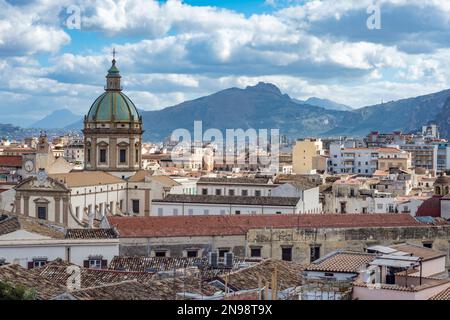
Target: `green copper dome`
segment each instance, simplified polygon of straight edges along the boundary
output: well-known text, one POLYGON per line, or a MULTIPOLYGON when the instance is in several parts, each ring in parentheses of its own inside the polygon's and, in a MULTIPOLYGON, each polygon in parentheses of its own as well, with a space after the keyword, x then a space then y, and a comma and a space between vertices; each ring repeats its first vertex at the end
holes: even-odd
POLYGON ((87 116, 87 121, 123 122, 139 122, 139 114, 133 102, 123 93, 119 91, 107 91, 98 97, 92 105, 87 116))
POLYGON ((108 71, 106 78, 106 83, 105 92, 95 100, 90 109, 87 116, 87 121, 114 122, 139 122, 140 120, 139 114, 134 104, 122 91, 120 83, 121 76, 119 70, 116 66, 116 60, 113 59, 111 68, 108 71))

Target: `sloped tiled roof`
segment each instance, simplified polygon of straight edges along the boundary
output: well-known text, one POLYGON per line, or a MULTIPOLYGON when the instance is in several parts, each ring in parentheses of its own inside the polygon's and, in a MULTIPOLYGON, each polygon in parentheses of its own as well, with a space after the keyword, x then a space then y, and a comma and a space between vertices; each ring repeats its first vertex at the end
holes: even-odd
POLYGON ((22 156, 14 156, 4 155, 0 155, 0 167, 15 167, 19 168, 22 167, 22 156))
POLYGON ((120 237, 160 237, 230 235, 245 235, 249 229, 272 228, 290 228, 294 227, 301 228, 370 228, 427 226, 419 222, 408 214, 315 214, 301 215, 297 214, 275 215, 260 215, 225 216, 219 215, 202 216, 136 217, 108 217, 111 226, 115 226, 118 230, 120 237))
MULTIPOLYGON (((85 288, 103 285, 113 283, 119 283, 124 281, 135 280, 141 283, 149 283, 154 278, 154 274, 147 272, 129 272, 101 269, 91 269, 80 267, 81 288, 85 288)), ((70 275, 67 271, 67 267, 76 265, 58 259, 49 263, 44 266, 39 268, 35 268, 30 271, 54 283, 66 286, 70 275)))
POLYGON ((123 180, 111 174, 105 172, 99 171, 77 171, 79 172, 74 172, 59 174, 50 174, 49 176, 54 179, 60 182, 66 184, 70 188, 76 187, 91 186, 110 184, 123 183, 123 180))
POLYGON ((221 275, 220 278, 223 283, 227 280, 228 285, 238 290, 245 290, 256 289, 260 284, 264 285, 266 281, 271 282, 273 273, 277 270, 278 288, 280 291, 291 287, 295 287, 301 285, 301 274, 304 269, 302 265, 293 262, 281 261, 283 260, 267 259, 255 265, 226 274, 221 275))
POLYGON ((116 270, 135 271, 144 272, 150 269, 155 269, 159 271, 170 271, 175 269, 191 267, 196 265, 196 264, 204 262, 206 258, 187 258, 165 257, 150 257, 134 256, 130 257, 124 256, 115 256, 111 261, 108 268, 112 270, 116 270))
POLYGON ((305 268, 306 271, 338 272, 347 273, 357 273, 364 267, 373 260, 377 256, 374 254, 362 253, 358 252, 346 251, 338 251, 333 253, 333 254, 318 260, 312 263, 305 268))
POLYGON ((266 177, 234 177, 230 178, 224 177, 201 177, 197 183, 198 184, 241 184, 256 185, 254 184, 263 185, 268 185, 270 178, 266 177))
POLYGON ((103 285, 69 292, 77 300, 170 300, 183 299, 183 292, 202 294, 206 296, 210 296, 216 293, 217 289, 206 283, 202 283, 199 279, 191 277, 183 278, 169 278, 161 280, 155 280, 148 284, 143 284, 136 281, 125 281, 120 283, 103 285))
POLYGON ((413 244, 405 243, 404 244, 400 244, 389 246, 392 248, 396 250, 412 254, 414 256, 418 257, 422 257, 424 261, 446 256, 446 254, 442 252, 432 249, 417 245, 413 244))
POLYGON ((22 286, 26 288, 35 292, 37 299, 50 299, 57 295, 62 293, 68 289, 65 286, 55 283, 44 278, 39 275, 28 270, 16 264, 10 264, 8 265, 0 266, 0 281, 8 283, 14 286, 22 286))
POLYGON ((450 287, 449 287, 435 295, 430 298, 429 300, 450 300, 450 287))
POLYGON ((19 230, 25 230, 29 232, 36 233, 45 236, 53 238, 64 238, 64 234, 62 226, 55 223, 50 223, 47 221, 21 215, 16 215, 11 213, 7 213, 9 214, 0 216, 0 235, 10 233, 19 230))
POLYGON ((163 199, 156 199, 151 202, 158 203, 164 202, 167 203, 198 203, 221 204, 231 204, 254 205, 263 205, 286 206, 296 206, 300 198, 296 197, 273 197, 269 196, 259 197, 231 196, 205 195, 196 195, 174 194, 169 194, 163 199))
POLYGON ((67 229, 65 236, 66 239, 111 239, 118 238, 118 236, 115 230, 111 228, 109 229, 67 229))

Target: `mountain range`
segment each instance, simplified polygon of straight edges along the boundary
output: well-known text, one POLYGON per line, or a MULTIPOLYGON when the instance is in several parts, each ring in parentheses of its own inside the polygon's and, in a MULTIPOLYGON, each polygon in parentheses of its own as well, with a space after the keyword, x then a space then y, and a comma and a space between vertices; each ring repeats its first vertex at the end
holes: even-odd
MULTIPOLYGON (((294 99, 283 93, 273 84, 260 82, 256 85, 243 88, 229 88, 207 96, 202 97, 159 110, 153 111, 140 111, 143 119, 145 132, 144 140, 162 140, 169 136, 174 129, 184 128, 192 131, 195 120, 202 120, 204 130, 211 128, 216 128, 221 130, 238 128, 245 129, 251 128, 260 129, 280 129, 280 133, 295 138, 310 136, 363 136, 374 130, 389 132, 396 130, 407 132, 415 131, 425 124, 432 122, 439 122, 443 134, 450 138, 450 121, 442 121, 443 112, 450 118, 450 102, 445 103, 450 96, 450 89, 431 94, 354 109, 348 106, 324 99, 314 97, 304 101, 294 99)), ((72 114, 64 119, 80 119, 70 124, 62 121, 57 111, 37 123, 42 126, 57 123, 61 125, 66 124, 65 129, 82 129, 82 118, 72 114)))
POLYGON ((46 116, 42 119, 28 126, 30 128, 48 129, 55 128, 64 128, 78 121, 81 117, 73 113, 67 109, 60 109, 54 111, 50 114, 46 116))

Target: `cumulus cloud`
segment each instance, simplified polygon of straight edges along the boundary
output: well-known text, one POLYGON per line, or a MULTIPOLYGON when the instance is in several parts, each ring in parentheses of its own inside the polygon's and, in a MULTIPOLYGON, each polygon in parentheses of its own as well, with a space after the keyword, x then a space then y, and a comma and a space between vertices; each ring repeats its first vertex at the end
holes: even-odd
MULTIPOLYGON (((324 0, 320 1, 272 0, 265 3, 275 8, 273 13, 247 15, 234 11, 208 6, 193 6, 174 0, 162 2, 153 0, 40 0, 17 2, 0 0, 0 73, 8 75, 0 79, 0 95, 7 105, 14 105, 26 115, 35 118, 64 106, 80 113, 86 112, 95 97, 102 92, 106 71, 110 65, 110 52, 114 46, 119 53, 118 63, 123 75, 123 83, 127 93, 136 103, 139 108, 149 110, 171 105, 233 86, 244 87, 261 81, 272 82, 293 97, 303 99, 313 96, 332 99, 344 104, 359 106, 438 91, 447 87, 449 76, 450 3, 446 0, 421 1, 417 0, 381 0, 382 30, 370 30, 366 29, 367 7, 374 0, 342 1, 324 0), (63 25, 67 15, 66 8, 76 4, 81 10, 81 30, 69 30, 63 25), (102 39, 101 43, 84 44, 83 40, 94 36, 102 39), (30 105, 38 106, 38 110, 31 110, 30 105)), ((13 117, 5 106, 0 106, 0 115, 13 117)))

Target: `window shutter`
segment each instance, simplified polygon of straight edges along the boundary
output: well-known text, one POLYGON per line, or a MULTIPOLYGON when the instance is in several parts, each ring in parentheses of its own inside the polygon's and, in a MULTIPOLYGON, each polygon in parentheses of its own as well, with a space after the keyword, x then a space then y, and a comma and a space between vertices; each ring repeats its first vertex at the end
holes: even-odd
POLYGON ((30 262, 28 262, 28 269, 33 269, 34 267, 34 262, 32 261, 30 262))
POLYGON ((107 267, 107 260, 101 260, 101 267, 102 269, 106 269, 107 267))
POLYGON ((84 268, 89 268, 89 260, 84 260, 83 263, 84 268))

